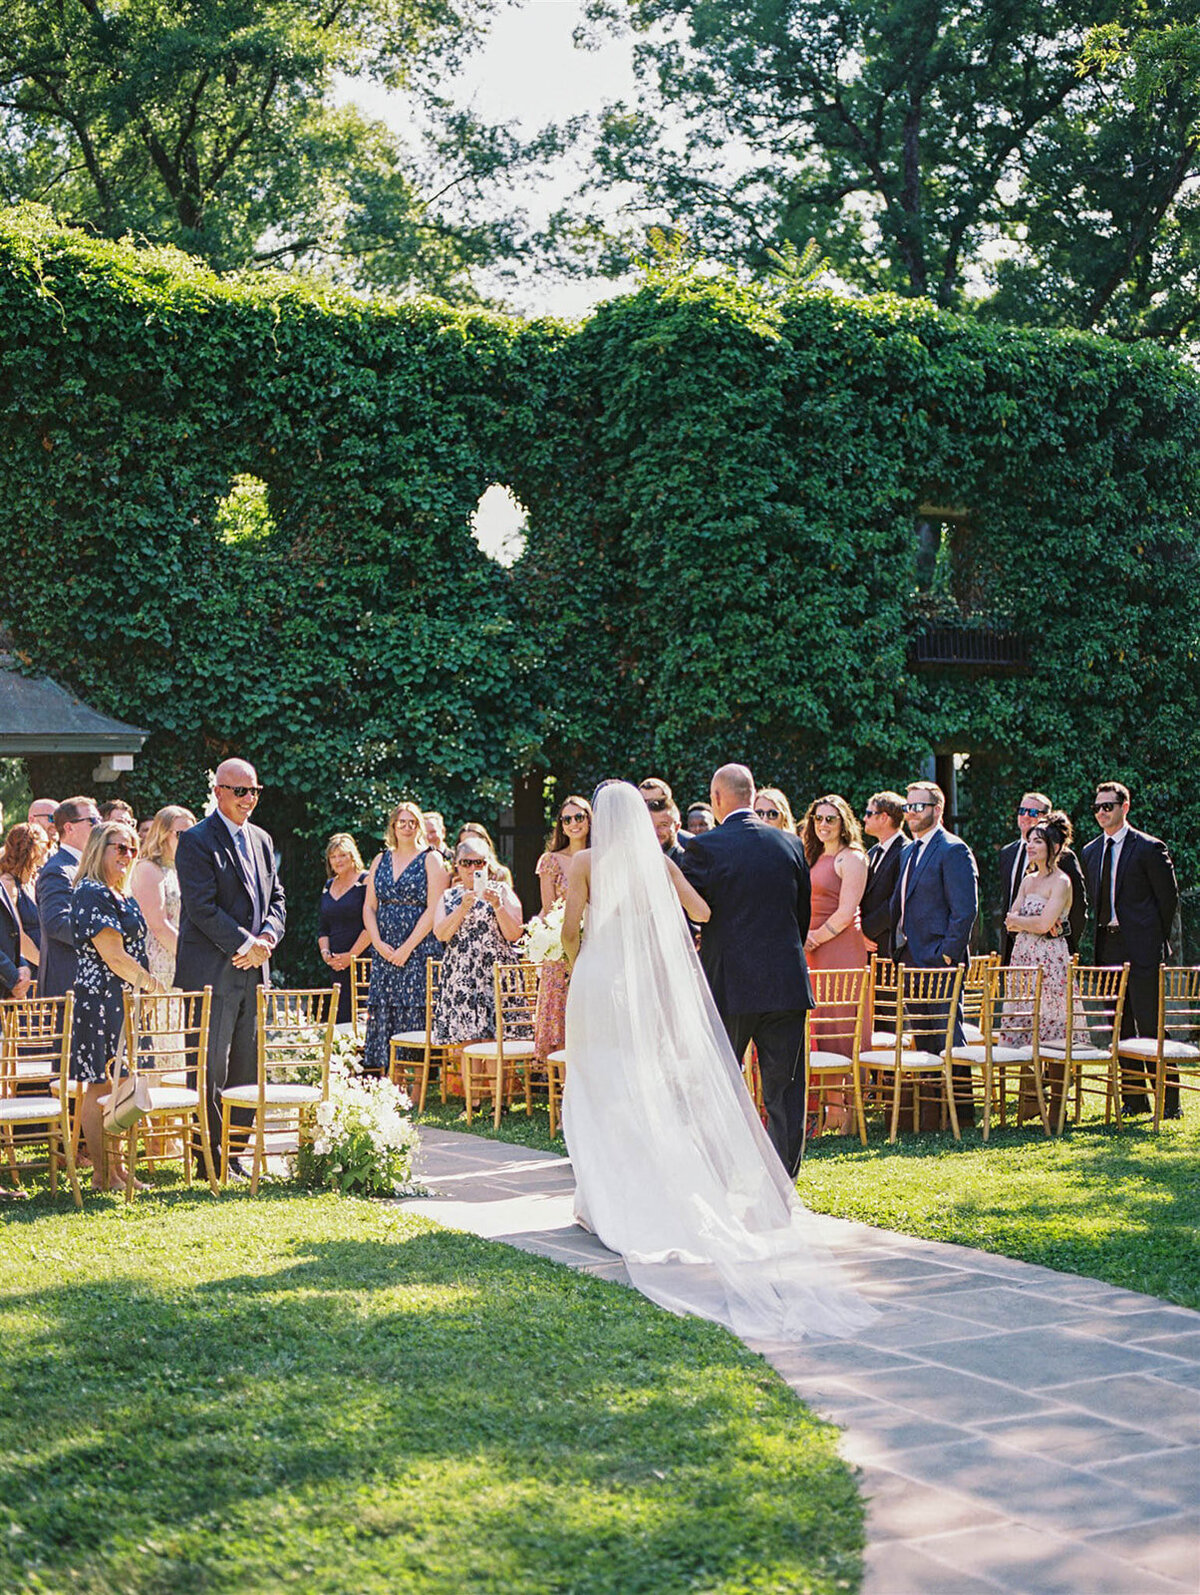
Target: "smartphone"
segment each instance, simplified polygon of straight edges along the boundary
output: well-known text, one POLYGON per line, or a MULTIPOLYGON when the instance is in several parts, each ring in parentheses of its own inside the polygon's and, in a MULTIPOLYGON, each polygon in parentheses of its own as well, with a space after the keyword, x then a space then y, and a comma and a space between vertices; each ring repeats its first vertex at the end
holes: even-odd
POLYGON ((487 884, 487 873, 486 869, 479 869, 474 872, 472 889, 477 896, 482 896, 484 890, 487 884))

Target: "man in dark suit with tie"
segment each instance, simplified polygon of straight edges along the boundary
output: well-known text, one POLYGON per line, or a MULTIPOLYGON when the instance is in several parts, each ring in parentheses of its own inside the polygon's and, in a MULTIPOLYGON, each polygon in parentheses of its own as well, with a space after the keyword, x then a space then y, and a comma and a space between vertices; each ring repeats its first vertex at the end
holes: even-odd
MULTIPOLYGON (((978 915, 978 871, 972 851, 963 841, 946 830, 942 823, 945 801, 941 788, 931 781, 908 784, 904 813, 912 836, 900 860, 899 877, 893 898, 897 958, 915 968, 946 968, 969 962, 969 941, 978 915)), ((965 1083, 965 1090, 955 1087, 956 1109, 960 1124, 974 1124, 970 1066, 956 1066, 956 1073, 965 1083)), ((930 1009, 931 1028, 924 1043, 929 1050, 941 1051, 947 1014, 945 1009, 930 1009)), ((922 1129, 937 1129, 941 1120, 931 1103, 922 1107, 922 1129)), ((955 1041, 962 1043, 961 1006, 955 1022, 955 1041)))
POLYGON ((889 959, 894 955, 894 923, 892 917, 892 901, 899 876, 900 860, 905 840, 902 830, 904 815, 904 798, 895 791, 883 791, 872 795, 864 811, 863 830, 875 840, 867 856, 868 878, 860 904, 861 927, 869 950, 889 959))
MULTIPOLYGON (((1083 849, 1083 862, 1096 917, 1095 963, 1106 966, 1129 963, 1130 970, 1121 1028, 1122 1036, 1156 1037, 1158 1025, 1158 967, 1172 957, 1169 936, 1178 901, 1178 885, 1171 857, 1164 841, 1130 827, 1127 821, 1131 798, 1128 788, 1113 780, 1099 784, 1093 807, 1101 833, 1083 849)), ((1150 1112, 1149 1096, 1144 1092, 1123 1093, 1123 1112, 1133 1114, 1150 1112)), ((1180 1117, 1178 1084, 1168 1084, 1164 1104, 1165 1117, 1180 1117)))
MULTIPOLYGON (((176 987, 191 991, 212 987, 207 1065, 209 1126, 215 1156, 220 1145, 220 1091, 227 1086, 252 1084, 257 1077, 257 995, 270 955, 285 933, 285 902, 269 834, 249 822, 261 791, 254 768, 244 760, 230 759, 219 765, 214 781, 215 811, 180 836, 175 860, 181 895, 180 927, 176 963, 176 987)), ((237 1122, 246 1122, 245 1112, 235 1112, 237 1122)))
POLYGON ((22 929, 18 910, 6 891, 0 888, 0 991, 6 998, 19 999, 27 994, 32 978, 31 967, 21 958, 21 939, 22 929))
POLYGON ((802 1148, 806 1099, 805 1016, 813 1001, 803 948, 811 917, 809 872, 800 838, 757 821, 753 812, 755 786, 748 768, 728 763, 713 775, 710 796, 717 827, 690 840, 678 867, 710 906, 711 918, 701 929, 700 957, 717 1008, 739 1062, 751 1040, 756 1044, 769 1137, 790 1175, 796 1175, 802 1148))
MULTIPOLYGON (((1033 825, 1048 817, 1053 811, 1051 800, 1041 792, 1026 792, 1017 809, 1018 838, 1004 847, 999 854, 1000 952, 1002 961, 1006 966, 1010 961, 1014 935, 1004 924, 1027 868, 1026 838, 1033 825)), ((1067 930, 1068 951, 1072 954, 1077 953, 1086 922, 1088 899, 1086 887, 1079 861, 1068 844, 1058 855, 1057 864, 1071 882, 1072 898, 1067 930)), ((1065 821, 1068 843, 1071 838, 1070 819, 1062 814, 1060 823, 1065 821)))
POLYGON ((71 896, 77 869, 91 831, 100 821, 98 807, 90 797, 78 796, 62 801, 54 811, 53 822, 60 844, 39 872, 35 893, 40 923, 40 941, 38 990, 40 996, 61 997, 73 988, 76 976, 76 950, 71 921, 71 896))

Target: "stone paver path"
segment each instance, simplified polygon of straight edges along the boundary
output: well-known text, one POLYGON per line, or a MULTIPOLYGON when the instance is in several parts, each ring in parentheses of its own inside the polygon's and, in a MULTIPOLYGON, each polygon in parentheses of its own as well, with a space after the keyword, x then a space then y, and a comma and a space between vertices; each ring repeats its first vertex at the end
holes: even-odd
MULTIPOLYGON (((816 1340, 778 1354, 761 1349, 805 1403, 843 1428, 843 1454, 858 1466, 869 1507, 866 1595, 1196 1595, 1200 1588, 1200 1314, 1101 1283, 1008 1259, 825 1217, 820 1225, 847 1273, 869 1299, 889 1309, 872 1328, 849 1340, 816 1340)), ((627 1282, 622 1261, 572 1221, 573 1177, 568 1159, 459 1133, 425 1129, 419 1176, 434 1195, 403 1204, 450 1227, 469 1230, 607 1278, 627 1282)))

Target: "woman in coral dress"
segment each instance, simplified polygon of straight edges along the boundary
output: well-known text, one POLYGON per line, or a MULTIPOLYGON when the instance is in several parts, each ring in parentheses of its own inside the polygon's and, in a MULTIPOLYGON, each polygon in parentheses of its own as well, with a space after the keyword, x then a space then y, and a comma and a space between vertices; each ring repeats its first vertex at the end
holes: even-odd
MULTIPOLYGON (((549 844, 536 866, 541 896, 541 912, 543 916, 565 900, 570 864, 578 854, 590 847, 591 839, 592 810, 589 801, 573 794, 566 798, 560 808, 549 844)), ((548 959, 541 965, 534 1038, 537 1057, 543 1061, 553 1052, 564 1047, 568 972, 565 959, 548 959)))
MULTIPOLYGON (((870 956, 861 928, 859 905, 867 882, 867 865, 859 825, 847 801, 837 794, 816 799, 809 807, 802 822, 802 836, 811 876, 811 920, 805 951, 810 969, 862 969, 865 980, 870 956)), ((832 1008, 813 1010, 812 1029, 813 1042, 823 1050, 851 1055, 850 1037, 822 1035, 822 1018, 843 1030, 853 1018, 853 1010, 832 1008)), ((845 1087, 826 1092, 826 1127, 846 1136, 854 1132, 853 1099, 848 1073, 845 1087)))

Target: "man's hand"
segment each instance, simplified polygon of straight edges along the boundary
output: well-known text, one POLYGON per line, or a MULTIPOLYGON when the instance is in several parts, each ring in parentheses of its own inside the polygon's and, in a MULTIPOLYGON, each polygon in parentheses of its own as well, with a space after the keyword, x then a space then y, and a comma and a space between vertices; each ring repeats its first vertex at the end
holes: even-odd
POLYGON ((866 948, 870 952, 878 952, 878 943, 864 936, 863 940, 866 948))
POLYGON ((11 989, 11 999, 18 1000, 24 998, 28 991, 32 982, 32 976, 29 967, 23 964, 19 966, 20 972, 18 980, 11 989))
POLYGON ((231 961, 234 967, 243 970, 259 968, 267 962, 273 949, 271 943, 262 937, 255 937, 244 950, 234 955, 231 961))

